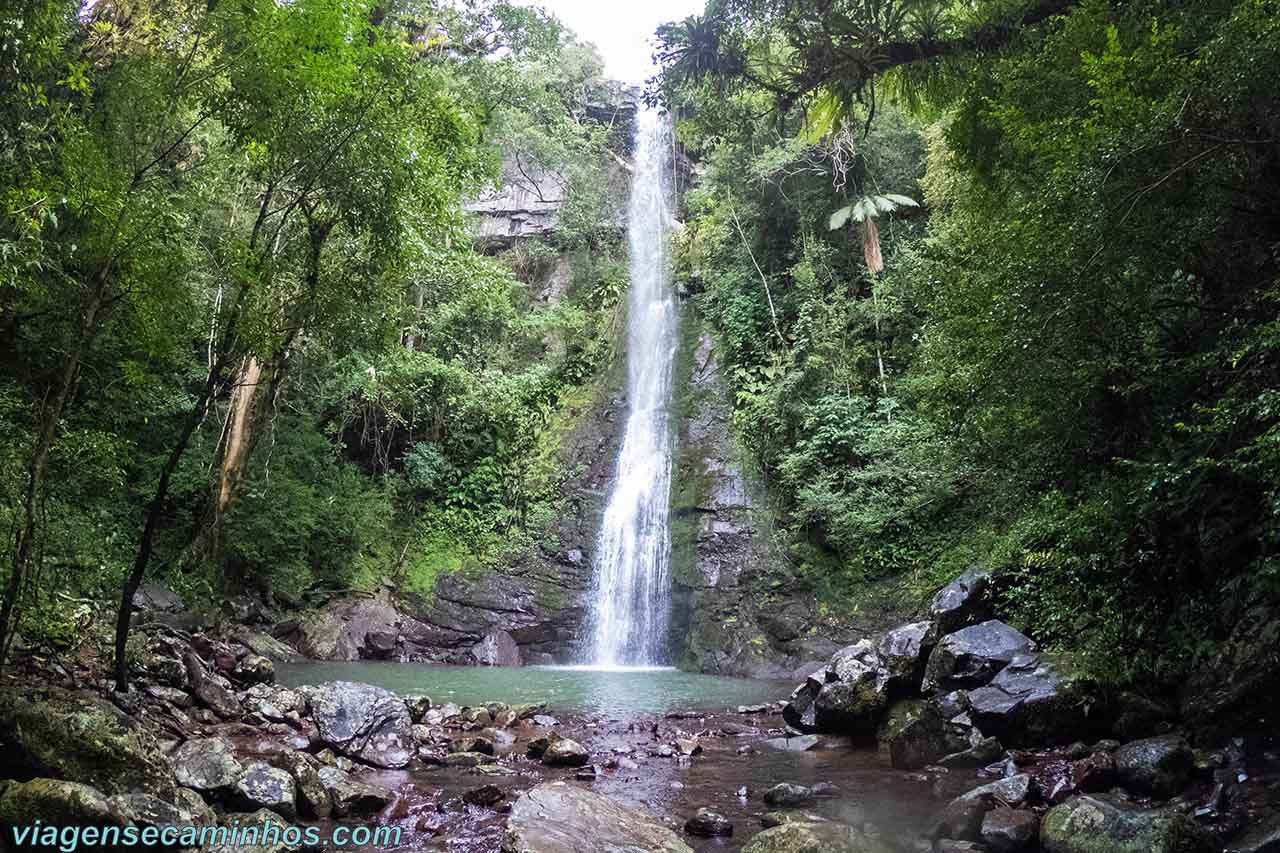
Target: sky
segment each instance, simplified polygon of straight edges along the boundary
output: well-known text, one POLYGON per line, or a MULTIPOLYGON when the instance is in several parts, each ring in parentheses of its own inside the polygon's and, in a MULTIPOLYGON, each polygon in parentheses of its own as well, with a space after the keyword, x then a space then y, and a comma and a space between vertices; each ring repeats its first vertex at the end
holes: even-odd
POLYGON ((657 25, 665 21, 679 20, 703 10, 706 0, 540 0, 536 4, 548 10, 577 33, 582 40, 594 43, 600 50, 609 76, 631 83, 641 83, 655 71, 651 62, 652 47, 650 40, 657 25))

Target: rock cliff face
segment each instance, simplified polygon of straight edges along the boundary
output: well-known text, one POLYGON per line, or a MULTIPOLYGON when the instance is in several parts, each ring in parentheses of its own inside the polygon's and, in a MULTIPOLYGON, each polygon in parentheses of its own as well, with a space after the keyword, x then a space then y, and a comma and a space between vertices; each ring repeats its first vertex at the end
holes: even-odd
POLYGON ((798 671, 808 672, 836 649, 844 638, 839 628, 825 623, 820 637, 813 630, 817 622, 817 603, 811 588, 789 562, 786 539, 775 529, 767 491, 745 474, 744 459, 731 430, 731 402, 713 342, 692 307, 687 307, 682 318, 684 345, 678 394, 679 438, 672 501, 673 529, 673 572, 677 584, 674 646, 681 651, 681 662, 689 668, 716 673, 764 677, 788 677, 798 671))

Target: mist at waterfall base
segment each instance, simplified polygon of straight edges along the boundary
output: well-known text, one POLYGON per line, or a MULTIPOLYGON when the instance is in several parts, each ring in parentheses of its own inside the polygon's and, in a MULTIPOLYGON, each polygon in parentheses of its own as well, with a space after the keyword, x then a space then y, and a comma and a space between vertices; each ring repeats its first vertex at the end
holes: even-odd
POLYGON ((669 516, 672 452, 672 426, 669 412, 677 337, 677 312, 670 276, 668 236, 673 213, 671 195, 671 138, 668 120, 656 111, 648 108, 637 114, 632 178, 627 220, 630 276, 627 325, 627 411, 614 479, 596 542, 586 648, 582 665, 596 668, 641 670, 655 668, 666 662, 666 638, 670 600, 670 543, 669 516))

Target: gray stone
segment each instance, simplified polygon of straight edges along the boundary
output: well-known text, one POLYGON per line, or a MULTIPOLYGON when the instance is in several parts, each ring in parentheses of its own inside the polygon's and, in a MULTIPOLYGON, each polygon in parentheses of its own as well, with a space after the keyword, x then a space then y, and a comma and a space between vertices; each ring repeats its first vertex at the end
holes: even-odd
POLYGON ((764 831, 754 836, 743 849, 741 853, 889 853, 897 849, 857 828, 836 822, 807 820, 803 821, 790 821, 764 831))
POLYGON ((820 742, 818 735, 800 735, 802 736, 782 737, 772 738, 761 741, 759 745, 782 751, 797 752, 810 750, 816 748, 820 742))
POLYGON ((1001 806, 987 812, 983 819, 980 830, 981 840, 993 853, 1016 853, 1030 848, 1036 841, 1039 828, 1039 819, 1033 812, 1026 810, 1016 810, 1001 806))
POLYGON ((199 702, 225 720, 235 719, 240 716, 243 710, 238 699, 225 679, 209 670, 199 656, 193 651, 187 651, 182 658, 186 668, 191 691, 199 702))
POLYGON ((504 631, 494 631, 486 635, 472 647, 471 653, 478 664, 489 666, 517 667, 522 665, 521 653, 518 645, 512 635, 504 631))
POLYGON ((942 588, 933 598, 929 611, 936 636, 940 637, 989 618, 991 613, 988 591, 990 584, 991 574, 989 570, 975 568, 965 572, 942 588))
POLYGON ((234 671, 234 675, 240 682, 248 684, 269 684, 275 682, 275 673, 274 666, 271 660, 255 653, 250 653, 238 662, 234 671))
POLYGON ((230 744, 220 737, 191 739, 180 745, 170 756, 175 778, 180 785, 215 796, 229 794, 235 787, 244 769, 233 753, 230 744))
MULTIPOLYGON (((930 655, 922 687, 926 692, 943 691, 984 686, 1016 657, 1034 652, 1035 644, 1028 638, 1008 625, 994 619, 967 627, 943 637, 930 655)), ((969 697, 971 704, 974 698, 971 691, 969 697)))
POLYGON ((1211 837, 1189 817, 1169 809, 1139 809, 1120 805, 1099 797, 1079 796, 1055 806, 1044 817, 1041 823, 1040 840, 1044 853, 1196 853, 1210 853, 1216 849, 1211 837))
POLYGON ((872 728, 889 706, 889 675, 871 642, 864 640, 839 651, 829 661, 825 682, 813 700, 817 730, 827 732, 856 732, 872 728))
POLYGON ((558 738, 547 746, 541 757, 542 764, 549 766, 567 766, 576 767, 586 765, 589 760, 589 754, 585 748, 574 740, 566 738, 558 738))
POLYGON ((878 730, 877 737, 881 747, 888 752, 892 766, 899 769, 916 769, 934 763, 949 750, 943 721, 934 704, 921 700, 903 700, 894 704, 878 730))
POLYGON ((170 589, 159 584, 151 582, 143 582, 133 596, 132 604, 134 609, 144 612, 175 613, 185 610, 186 606, 182 598, 170 589))
POLYGON ((12 827, 32 826, 39 820, 46 825, 63 826, 73 825, 88 826, 124 825, 127 821, 98 789, 78 782, 45 778, 37 778, 22 782, 9 782, 0 795, 0 824, 12 827))
POLYGON ((432 703, 430 697, 422 694, 410 694, 404 696, 404 701, 413 723, 421 723, 428 712, 432 707, 432 703))
POLYGON ((1083 706, 1068 688, 1067 684, 1052 665, 1033 655, 1018 655, 996 674, 988 685, 968 692, 969 713, 984 733, 1000 738, 1008 746, 1024 746, 1061 742, 1075 736, 1086 724, 1083 706))
POLYGON ((1180 792, 1189 780, 1193 765, 1193 754, 1185 739, 1177 734, 1140 740, 1124 745, 1114 753, 1115 770, 1121 784, 1132 791, 1162 798, 1169 798, 1180 792))
POLYGON ((411 719, 404 703, 396 694, 378 687, 352 682, 338 681, 323 684, 308 690, 310 714, 318 729, 320 739, 345 755, 379 767, 396 768, 405 766, 413 755, 414 745, 411 719))
POLYGON ((608 797, 561 782, 539 784, 521 795, 513 805, 501 846, 502 853, 657 853, 694 853, 676 833, 649 817, 620 805, 608 797))
POLYGON ((813 797, 812 790, 806 786, 790 783, 779 783, 767 790, 763 796, 764 802, 770 806, 780 808, 793 808, 809 802, 813 797))
POLYGON ((366 817, 377 813, 391 801, 391 793, 383 788, 357 780, 348 773, 336 767, 325 766, 319 769, 318 774, 330 797, 334 814, 339 817, 366 817))
POLYGON ((239 805, 255 810, 263 808, 268 809, 288 819, 296 818, 296 791, 294 779, 290 773, 262 762, 255 762, 246 766, 236 782, 234 790, 234 798, 239 805))
POLYGON ((271 756, 271 763, 289 773, 294 780, 298 812, 304 817, 310 819, 324 819, 332 813, 332 804, 327 788, 319 774, 320 762, 308 754, 291 750, 271 756))
POLYGON ((1228 853, 1280 853, 1280 815, 1272 815, 1257 826, 1251 827, 1227 846, 1228 853))
POLYGON ((887 632, 876 647, 884 669, 888 672, 888 689, 896 695, 902 695, 917 688, 923 676, 925 665, 934 642, 930 635, 931 622, 923 621, 900 626, 887 632))
POLYGON ((702 837, 724 837, 733 835, 733 824, 724 815, 707 808, 700 808, 695 814, 686 821, 684 828, 689 834, 702 837))

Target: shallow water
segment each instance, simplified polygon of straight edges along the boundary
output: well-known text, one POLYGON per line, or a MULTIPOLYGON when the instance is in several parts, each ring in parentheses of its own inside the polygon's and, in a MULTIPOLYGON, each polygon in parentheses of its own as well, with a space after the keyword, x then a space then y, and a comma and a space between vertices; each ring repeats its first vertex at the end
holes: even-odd
POLYGON ((496 700, 511 704, 544 702, 555 711, 618 717, 662 713, 674 710, 717 710, 783 699, 793 686, 786 682, 764 681, 697 674, 670 668, 601 669, 581 667, 456 667, 422 664, 362 661, 276 664, 277 680, 288 687, 342 679, 368 683, 400 693, 423 693, 437 703, 476 704, 496 700))

